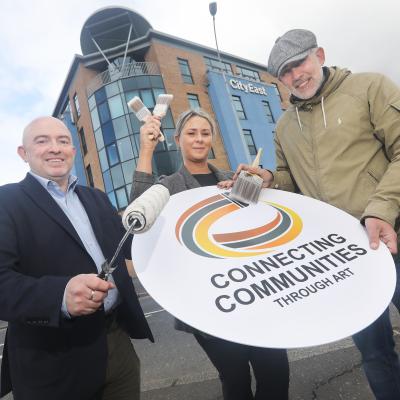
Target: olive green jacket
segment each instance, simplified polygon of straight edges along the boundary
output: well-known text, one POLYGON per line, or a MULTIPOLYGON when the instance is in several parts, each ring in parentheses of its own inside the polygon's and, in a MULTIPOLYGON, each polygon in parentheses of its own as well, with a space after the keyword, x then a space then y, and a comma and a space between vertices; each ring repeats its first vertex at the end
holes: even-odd
POLYGON ((303 194, 326 202, 339 208, 362 220, 369 215, 386 221, 394 227, 400 211, 400 90, 387 78, 379 74, 369 73, 361 73, 353 74, 347 70, 334 67, 329 69, 329 76, 320 93, 309 100, 293 100, 291 105, 278 122, 275 139, 277 166, 274 176, 273 187, 289 191, 299 191, 303 194))

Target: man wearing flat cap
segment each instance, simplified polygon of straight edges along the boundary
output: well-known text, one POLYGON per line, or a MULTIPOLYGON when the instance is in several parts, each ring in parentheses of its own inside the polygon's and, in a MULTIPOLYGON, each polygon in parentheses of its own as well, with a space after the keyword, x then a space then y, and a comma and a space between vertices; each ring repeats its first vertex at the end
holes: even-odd
MULTIPOLYGON (((277 166, 274 172, 242 165, 237 168, 257 173, 264 179, 264 186, 290 191, 297 191, 303 194, 329 203, 353 215, 365 225, 371 248, 377 249, 381 240, 393 254, 399 278, 400 262, 397 254, 398 244, 397 232, 400 210, 400 90, 385 76, 375 73, 352 73, 348 70, 335 67, 324 67, 325 55, 323 48, 318 46, 315 35, 307 30, 295 29, 287 32, 276 41, 269 56, 268 67, 270 73, 281 81, 291 92, 290 105, 277 124, 275 141, 277 166)), ((400 369, 398 357, 394 349, 393 334, 388 309, 374 323, 353 337, 362 355, 364 369, 373 392, 378 400, 400 400, 400 369)), ((396 307, 400 310, 400 286, 398 282, 393 301, 396 307)))

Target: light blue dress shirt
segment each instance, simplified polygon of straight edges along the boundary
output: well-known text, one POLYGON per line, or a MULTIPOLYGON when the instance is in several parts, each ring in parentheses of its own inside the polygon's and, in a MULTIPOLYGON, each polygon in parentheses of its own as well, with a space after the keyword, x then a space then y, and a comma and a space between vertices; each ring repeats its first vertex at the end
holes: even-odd
MULTIPOLYGON (((70 221, 85 247, 85 248, 95 263, 99 274, 101 271, 101 266, 105 260, 105 258, 96 238, 88 216, 78 196, 75 192, 75 187, 78 181, 77 177, 70 175, 69 177, 67 190, 65 193, 57 183, 42 177, 30 171, 29 173, 43 186, 60 207, 70 221)), ((104 308, 106 313, 108 313, 117 306, 120 300, 117 287, 108 291, 108 295, 104 300, 104 308)), ((65 316, 70 317, 67 310, 64 291, 62 311, 65 316)), ((112 275, 107 278, 114 283, 112 275)))

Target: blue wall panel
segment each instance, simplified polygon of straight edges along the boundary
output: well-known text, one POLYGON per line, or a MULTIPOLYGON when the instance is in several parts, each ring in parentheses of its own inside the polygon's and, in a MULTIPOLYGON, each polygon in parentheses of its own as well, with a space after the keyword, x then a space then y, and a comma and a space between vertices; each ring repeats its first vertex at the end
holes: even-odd
POLYGON ((207 75, 209 83, 209 95, 219 126, 226 152, 232 169, 236 169, 239 163, 248 163, 252 161, 247 146, 239 129, 250 129, 257 149, 261 147, 264 149, 261 163, 264 168, 275 169, 275 151, 273 141, 273 133, 275 129, 275 123, 270 123, 267 118, 262 101, 268 101, 275 121, 277 121, 282 113, 280 96, 276 93, 274 86, 260 82, 256 82, 234 76, 226 75, 227 85, 225 85, 223 77, 221 73, 212 71, 208 71, 207 75), (231 99, 232 95, 239 96, 241 100, 246 116, 246 120, 238 120, 235 115, 233 105, 231 99))

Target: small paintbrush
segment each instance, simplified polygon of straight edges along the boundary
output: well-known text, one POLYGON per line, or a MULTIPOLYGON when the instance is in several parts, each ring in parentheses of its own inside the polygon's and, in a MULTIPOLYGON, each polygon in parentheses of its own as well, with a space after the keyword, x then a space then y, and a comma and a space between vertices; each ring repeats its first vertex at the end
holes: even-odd
MULTIPOLYGON (((127 103, 129 108, 133 109, 132 110, 135 114, 138 119, 142 122, 146 122, 147 118, 152 115, 150 111, 144 104, 141 99, 137 96, 135 96, 127 103)), ((158 139, 161 142, 165 140, 165 138, 162 133, 161 134, 158 139)))
MULTIPOLYGON (((241 171, 235 182, 229 195, 229 197, 235 200, 246 203, 257 203, 262 187, 263 179, 256 174, 252 174, 246 171, 241 171)), ((251 166, 256 167, 260 164, 260 160, 262 152, 262 148, 260 148, 251 166)))
POLYGON ((169 106, 173 99, 173 95, 171 94, 160 94, 157 98, 156 104, 153 111, 153 115, 159 116, 161 118, 165 117, 166 114, 169 106))

